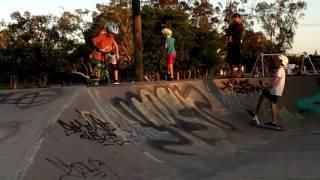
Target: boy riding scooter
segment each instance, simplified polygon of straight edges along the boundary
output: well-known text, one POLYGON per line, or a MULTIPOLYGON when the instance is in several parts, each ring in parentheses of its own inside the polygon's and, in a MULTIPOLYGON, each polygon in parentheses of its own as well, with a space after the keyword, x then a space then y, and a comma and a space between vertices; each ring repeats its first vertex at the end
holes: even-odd
POLYGON ((256 125, 261 127, 264 126, 273 127, 277 128, 282 127, 277 124, 277 114, 278 110, 277 105, 278 100, 282 95, 284 90, 286 78, 285 67, 288 63, 288 59, 287 57, 283 55, 279 55, 276 62, 277 70, 274 77, 270 82, 266 84, 260 83, 260 86, 264 89, 257 106, 255 111, 249 110, 247 110, 249 114, 253 117, 255 122, 252 122, 256 125), (271 121, 268 122, 261 125, 257 117, 257 114, 259 110, 261 103, 264 98, 266 98, 270 101, 271 105, 271 121))

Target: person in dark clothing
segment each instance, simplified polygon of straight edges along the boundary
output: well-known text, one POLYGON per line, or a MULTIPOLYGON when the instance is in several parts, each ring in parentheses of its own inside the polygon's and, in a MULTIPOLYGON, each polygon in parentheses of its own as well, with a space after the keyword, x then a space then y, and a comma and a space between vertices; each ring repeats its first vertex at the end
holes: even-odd
POLYGON ((238 77, 241 75, 241 71, 243 70, 241 67, 241 54, 240 52, 241 40, 243 32, 243 26, 241 16, 241 15, 237 13, 233 15, 232 14, 232 18, 233 22, 231 23, 226 31, 227 39, 224 49, 228 50, 227 51, 227 55, 226 60, 227 62, 230 66, 231 70, 230 75, 233 77, 238 77))

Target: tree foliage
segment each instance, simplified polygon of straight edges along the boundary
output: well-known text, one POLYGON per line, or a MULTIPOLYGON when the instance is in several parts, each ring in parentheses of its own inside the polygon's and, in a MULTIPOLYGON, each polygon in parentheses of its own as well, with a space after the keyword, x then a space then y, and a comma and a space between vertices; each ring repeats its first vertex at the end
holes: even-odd
MULTIPOLYGON (((245 30, 242 46, 242 53, 244 62, 248 67, 253 63, 260 52, 277 52, 291 47, 298 23, 306 7, 306 2, 302 0, 276 0, 272 3, 264 1, 257 4, 249 4, 247 0, 237 0, 218 2, 214 5, 207 0, 148 0, 141 3, 143 50, 144 70, 151 73, 159 73, 163 71, 162 60, 164 56, 159 49, 164 44, 164 39, 161 33, 161 28, 168 27, 173 30, 173 36, 176 40, 177 57, 175 64, 177 71, 190 71, 207 70, 220 62, 216 53, 218 48, 222 48, 225 41, 224 27, 229 23, 231 14, 237 12, 243 15, 245 30), (262 32, 254 32, 253 27, 261 24, 262 32)), ((89 55, 93 49, 91 40, 97 33, 97 29, 102 26, 108 21, 115 21, 119 26, 120 32, 116 39, 119 45, 121 58, 130 63, 134 62, 133 55, 132 14, 130 0, 112 0, 107 4, 96 4, 97 10, 92 12, 87 10, 77 9, 73 12, 65 11, 60 16, 46 15, 33 15, 28 12, 12 12, 11 17, 11 22, 0 22, 0 64, 1 76, 7 80, 0 79, 6 83, 14 80, 20 88, 37 86, 41 87, 46 86, 51 77, 58 77, 56 73, 69 74, 73 67, 78 67, 85 61, 89 61, 89 55), (92 13, 92 21, 86 21, 85 18, 92 13)), ((62 77, 63 81, 68 81, 68 77, 62 77)))
POLYGON ((304 16, 303 10, 306 8, 306 2, 298 0, 277 0, 273 3, 261 2, 256 7, 256 11, 258 18, 258 20, 262 25, 263 30, 265 31, 271 42, 277 44, 280 48, 284 49, 288 49, 292 47, 293 40, 295 33, 295 31, 298 25, 298 20, 304 16))

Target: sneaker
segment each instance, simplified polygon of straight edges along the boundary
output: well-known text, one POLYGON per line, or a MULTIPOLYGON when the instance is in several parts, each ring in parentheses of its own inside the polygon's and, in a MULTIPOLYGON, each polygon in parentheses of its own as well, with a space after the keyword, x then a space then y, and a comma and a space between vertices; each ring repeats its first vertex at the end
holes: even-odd
POLYGON ((167 81, 171 81, 175 80, 171 77, 167 79, 167 81))
POLYGON ((116 84, 120 84, 120 83, 117 79, 117 81, 114 81, 113 84, 118 85, 116 84))
POLYGON ((275 127, 279 126, 276 124, 278 123, 275 123, 271 121, 263 124, 265 125, 275 127))

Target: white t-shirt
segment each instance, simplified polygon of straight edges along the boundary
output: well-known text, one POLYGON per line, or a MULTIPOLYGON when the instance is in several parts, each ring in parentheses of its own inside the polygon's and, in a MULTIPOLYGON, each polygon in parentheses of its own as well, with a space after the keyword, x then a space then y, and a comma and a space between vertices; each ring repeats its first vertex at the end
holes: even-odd
POLYGON ((284 67, 279 67, 275 75, 276 77, 280 78, 279 82, 277 83, 271 88, 270 93, 270 94, 278 96, 282 96, 285 84, 285 82, 286 76, 284 67))

